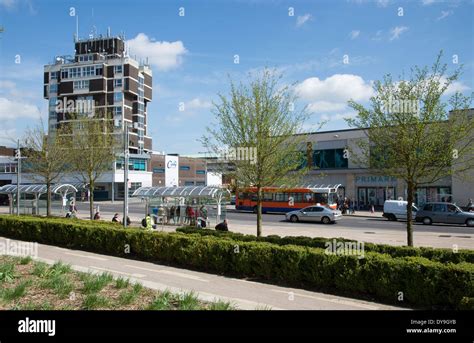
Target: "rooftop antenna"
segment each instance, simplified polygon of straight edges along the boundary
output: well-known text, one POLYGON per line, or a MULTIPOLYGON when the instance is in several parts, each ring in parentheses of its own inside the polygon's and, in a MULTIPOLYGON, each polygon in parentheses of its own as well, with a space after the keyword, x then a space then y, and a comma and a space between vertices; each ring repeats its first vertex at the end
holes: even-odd
POLYGON ((79 18, 77 14, 76 15, 76 38, 78 42, 79 38, 78 33, 79 29, 79 18))

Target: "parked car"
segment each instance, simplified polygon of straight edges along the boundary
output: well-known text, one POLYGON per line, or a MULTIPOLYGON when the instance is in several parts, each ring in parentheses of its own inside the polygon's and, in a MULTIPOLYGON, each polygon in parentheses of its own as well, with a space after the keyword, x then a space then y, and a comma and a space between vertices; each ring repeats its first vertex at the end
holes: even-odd
POLYGON ((430 225, 433 223, 442 223, 453 224, 466 225, 470 227, 474 227, 474 213, 462 211, 457 205, 451 203, 435 202, 426 203, 423 208, 417 212, 416 219, 417 222, 421 222, 426 225, 430 225))
POLYGON ((313 222, 321 222, 325 224, 333 223, 343 217, 340 211, 334 210, 328 207, 315 205, 317 206, 310 206, 302 209, 289 212, 285 214, 287 220, 294 222, 304 221, 313 222))
MULTIPOLYGON (((384 202, 383 214, 381 215, 391 221, 402 220, 407 220, 407 206, 408 202, 400 200, 388 200, 384 202)), ((415 219, 418 208, 412 204, 412 218, 415 219)))

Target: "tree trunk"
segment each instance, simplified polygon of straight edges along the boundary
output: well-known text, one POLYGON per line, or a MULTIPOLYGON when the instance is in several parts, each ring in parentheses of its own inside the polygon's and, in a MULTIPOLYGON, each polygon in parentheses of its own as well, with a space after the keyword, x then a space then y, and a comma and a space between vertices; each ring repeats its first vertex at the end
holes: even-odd
MULTIPOLYGON (((47 217, 50 217, 51 215, 51 183, 49 180, 47 183, 47 217)), ((39 199, 38 202, 39 204, 39 199)))
POLYGON ((262 221, 262 189, 259 185, 257 188, 257 237, 260 237, 262 233, 262 227, 261 229, 262 221))
POLYGON ((414 193, 415 187, 413 183, 408 181, 407 186, 407 245, 411 247, 413 247, 413 232, 412 219, 413 221, 412 214, 412 204, 414 200, 414 193))
POLYGON ((90 191, 89 200, 90 218, 92 221, 94 217, 94 183, 95 182, 91 181, 89 187, 89 193, 90 191))

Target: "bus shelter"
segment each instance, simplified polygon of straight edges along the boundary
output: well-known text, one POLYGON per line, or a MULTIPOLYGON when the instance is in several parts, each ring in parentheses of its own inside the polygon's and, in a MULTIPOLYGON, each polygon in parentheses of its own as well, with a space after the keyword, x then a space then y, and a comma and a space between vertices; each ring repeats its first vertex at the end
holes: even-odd
MULTIPOLYGON (((21 184, 18 186, 15 184, 11 184, 0 187, 0 194, 4 194, 8 195, 9 201, 9 214, 16 214, 17 203, 19 200, 20 206, 20 210, 24 214, 30 214, 39 215, 41 206, 40 201, 41 196, 47 194, 47 184, 21 184), (17 199, 18 189, 21 199, 17 199)), ((66 183, 62 184, 53 184, 51 187, 51 192, 53 197, 59 197, 61 200, 61 210, 63 214, 67 205, 68 197, 70 197, 70 201, 74 201, 74 197, 71 197, 71 195, 75 196, 78 191, 85 188, 86 185, 82 183, 66 183)))
POLYGON ((226 215, 226 204, 230 203, 230 191, 226 188, 215 186, 183 186, 181 187, 139 187, 132 195, 132 197, 141 198, 145 205, 145 215, 149 213, 153 215, 156 223, 183 225, 181 224, 196 225, 199 218, 210 225, 211 219, 215 219, 218 224, 226 215))

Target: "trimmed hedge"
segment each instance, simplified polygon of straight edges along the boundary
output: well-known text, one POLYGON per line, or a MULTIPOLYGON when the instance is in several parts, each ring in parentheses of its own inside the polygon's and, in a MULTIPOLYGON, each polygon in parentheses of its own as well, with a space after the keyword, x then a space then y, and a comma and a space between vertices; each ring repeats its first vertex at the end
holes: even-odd
MULTIPOLYGON (((375 252, 383 254, 387 254, 393 257, 406 257, 413 256, 424 257, 430 260, 445 263, 458 263, 463 262, 474 263, 474 251, 462 249, 455 253, 449 249, 422 247, 394 246, 383 244, 377 244, 364 242, 364 249, 368 252, 375 252)), ((265 242, 280 245, 293 245, 317 248, 326 248, 326 243, 335 239, 339 242, 350 242, 355 240, 343 238, 329 238, 317 237, 313 238, 304 236, 289 236, 281 237, 277 235, 272 235, 259 237, 252 235, 247 235, 239 233, 211 230, 213 229, 198 229, 194 227, 183 227, 175 229, 178 232, 189 234, 198 234, 204 236, 210 235, 234 240, 250 242, 250 241, 265 242)))
POLYGON ((365 259, 360 259, 356 256, 339 256, 326 254, 324 249, 290 245, 278 245, 265 242, 246 242, 217 237, 192 234, 153 232, 132 228, 126 229, 109 225, 86 225, 81 222, 70 221, 62 222, 51 219, 4 216, 0 216, 0 235, 6 237, 125 257, 164 263, 218 273, 242 277, 254 277, 259 279, 299 286, 306 286, 338 294, 369 297, 379 301, 400 305, 410 305, 423 308, 461 308, 474 309, 474 265, 469 263, 447 264, 431 261, 422 257, 405 257, 393 258, 388 255, 371 252, 365 254, 365 259), (398 302, 399 292, 403 292, 403 302, 398 302), (125 248, 130 246, 130 254, 125 248))

